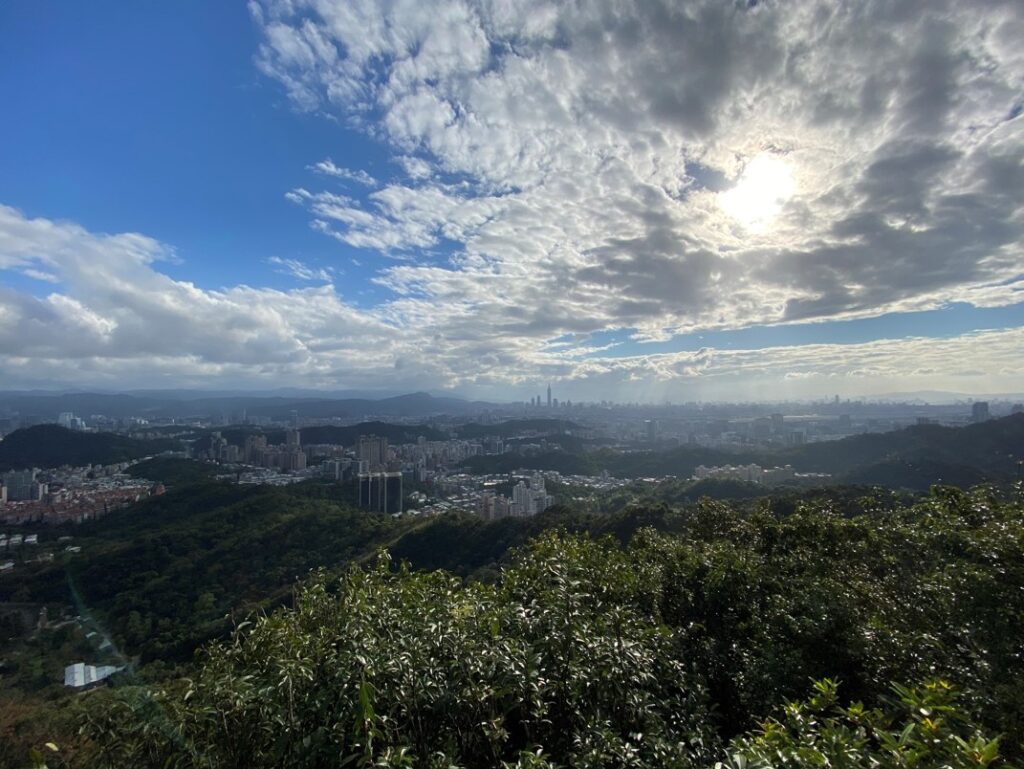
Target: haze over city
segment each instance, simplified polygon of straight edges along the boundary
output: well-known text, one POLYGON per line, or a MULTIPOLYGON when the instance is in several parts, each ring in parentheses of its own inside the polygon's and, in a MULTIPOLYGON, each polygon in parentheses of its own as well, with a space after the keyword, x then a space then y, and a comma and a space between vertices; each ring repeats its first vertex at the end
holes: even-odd
POLYGON ((496 401, 527 401, 551 384, 563 399, 630 401, 844 399, 938 390, 969 397, 1020 393, 1024 364, 1024 46, 1024 16, 1018 3, 638 2, 264 2, 249 3, 121 4, 9 3, 0 12, 0 341, 2 389, 131 389, 423 391, 496 401))

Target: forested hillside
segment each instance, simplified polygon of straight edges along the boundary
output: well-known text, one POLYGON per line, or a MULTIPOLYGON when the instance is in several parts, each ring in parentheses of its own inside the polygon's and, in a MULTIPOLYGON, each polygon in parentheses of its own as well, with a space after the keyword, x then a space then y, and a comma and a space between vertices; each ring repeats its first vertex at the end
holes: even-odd
MULTIPOLYGON (((172 493, 107 526, 117 526, 122 544, 97 544, 96 556, 69 570, 83 595, 143 664, 112 687, 38 713, 33 725, 46 724, 64 759, 77 766, 475 766, 709 767, 721 760, 737 766, 961 767, 999 764, 998 754, 1019 758, 1024 720, 1019 629, 1024 618, 1024 506, 986 491, 942 488, 916 504, 821 494, 783 504, 703 502, 678 508, 638 508, 605 517, 562 513, 492 523, 455 517, 408 523, 348 511, 325 486, 251 491, 214 484, 176 501, 172 493), (230 592, 278 611, 249 618, 236 608, 234 640, 212 645, 187 678, 145 684, 148 658, 173 658, 215 627, 230 592), (315 561, 328 567, 290 598, 294 579, 315 561), (391 558, 373 556, 385 544, 391 558)), ((102 520, 82 540, 102 542, 102 520)))
POLYGON ((218 469, 215 465, 190 459, 178 457, 155 457, 137 463, 128 468, 127 474, 133 477, 144 479, 163 484, 168 487, 194 484, 206 481, 211 481, 216 477, 218 469))
POLYGON ((736 451, 695 446, 683 446, 667 450, 621 453, 606 449, 588 452, 554 451, 532 454, 507 454, 471 457, 464 465, 472 473, 508 472, 518 468, 552 470, 572 474, 598 474, 605 470, 619 478, 666 476, 691 477, 698 465, 712 465, 758 463, 764 466, 791 464, 797 471, 831 473, 835 482, 880 485, 924 491, 934 484, 943 483, 965 487, 988 481, 1004 482, 1018 479, 1024 454, 1024 413, 959 428, 923 424, 891 432, 856 435, 839 440, 790 448, 759 447, 736 451))
POLYGON ((813 444, 790 450, 782 455, 803 470, 841 474, 867 470, 878 463, 896 460, 906 463, 932 463, 957 468, 972 468, 980 472, 993 475, 1012 476, 1017 472, 1017 462, 1024 459, 1024 413, 957 428, 937 425, 917 425, 891 432, 861 434, 825 444, 813 444))
POLYGON ((112 433, 88 433, 69 430, 56 424, 45 424, 16 430, 0 441, 0 471, 37 467, 41 468, 56 467, 64 465, 81 466, 89 464, 112 464, 180 448, 179 442, 172 440, 142 440, 112 433))
POLYGON ((687 516, 678 535, 641 529, 624 548, 615 539, 548 533, 520 552, 495 582, 467 584, 447 572, 411 572, 386 558, 341 578, 318 576, 304 587, 294 607, 241 628, 233 642, 212 648, 195 678, 155 689, 128 687, 92 696, 86 717, 93 759, 114 766, 465 766, 710 767, 717 761, 759 766, 984 766, 1019 752, 1024 704, 1019 629, 1024 612, 1024 534, 1019 503, 1000 503, 981 491, 970 494, 944 489, 913 507, 845 518, 820 505, 804 508, 781 520, 767 514, 740 515, 725 504, 704 503, 687 516))
POLYGON ((187 661, 200 643, 229 633, 232 620, 257 607, 268 608, 289 600, 294 582, 318 566, 340 571, 352 563, 370 561, 381 546, 420 569, 443 568, 461 577, 493 576, 508 550, 551 528, 614 534, 626 540, 640 526, 679 530, 682 516, 658 504, 613 515, 585 515, 558 507, 536 517, 485 521, 471 514, 404 520, 364 513, 352 505, 353 489, 345 485, 310 482, 283 487, 243 486, 212 482, 204 477, 208 465, 184 460, 157 460, 144 471, 158 470, 161 479, 182 481, 165 494, 91 522, 43 534, 50 539, 67 532, 82 550, 51 563, 27 564, 0 580, 0 602, 13 600, 64 605, 72 603, 96 616, 118 648, 141 660, 187 661))
POLYGON ((67 529, 82 552, 52 563, 19 569, 0 582, 0 599, 66 604, 73 600, 100 620, 117 647, 145 662, 160 659, 178 662, 189 659, 198 644, 228 632, 231 612, 242 615, 253 608, 278 604, 298 579, 317 566, 342 565, 373 552, 412 525, 354 510, 346 501, 349 490, 332 486, 246 487, 207 482, 183 487, 87 524, 67 529))

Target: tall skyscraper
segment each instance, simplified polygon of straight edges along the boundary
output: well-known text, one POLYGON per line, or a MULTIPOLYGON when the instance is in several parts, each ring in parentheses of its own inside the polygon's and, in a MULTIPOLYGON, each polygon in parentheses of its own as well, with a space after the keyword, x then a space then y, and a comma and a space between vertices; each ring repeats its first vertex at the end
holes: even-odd
POLYGON ((550 409, 552 406, 552 394, 550 382, 547 387, 547 407, 550 409))

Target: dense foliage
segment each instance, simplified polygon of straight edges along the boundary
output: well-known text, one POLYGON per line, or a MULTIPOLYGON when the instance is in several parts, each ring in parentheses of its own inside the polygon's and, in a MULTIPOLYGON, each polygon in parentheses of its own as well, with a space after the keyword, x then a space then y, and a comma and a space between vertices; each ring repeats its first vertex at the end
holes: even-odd
POLYGON ((914 506, 846 516, 824 504, 807 505, 780 519, 765 509, 745 515, 722 503, 705 502, 673 523, 673 533, 642 529, 623 547, 617 539, 548 532, 519 552, 495 582, 464 582, 446 573, 394 569, 386 558, 369 570, 355 569, 339 580, 321 574, 302 589, 293 608, 255 619, 226 644, 210 647, 196 676, 161 687, 128 687, 87 697, 87 726, 92 765, 125 766, 499 766, 710 766, 717 760, 743 766, 985 766, 1020 753, 1024 722, 1024 661, 1019 630, 1024 620, 1024 529, 1021 503, 997 500, 983 489, 968 493, 942 488, 914 506), (812 679, 821 681, 810 700, 796 705, 812 679))
MULTIPOLYGON (((917 425, 890 432, 861 434, 826 444, 810 444, 790 450, 786 456, 803 470, 837 474, 850 473, 857 469, 867 472, 873 465, 897 461, 921 465, 931 464, 953 468, 973 468, 991 476, 1014 477, 1017 472, 1017 462, 1024 458, 1024 413, 957 428, 937 425, 917 425)), ((879 482, 865 478, 864 482, 879 482)))
POLYGON ((137 463, 128 468, 127 474, 133 477, 145 479, 163 484, 168 487, 191 485, 213 480, 217 474, 217 466, 195 460, 176 457, 155 457, 137 463))
POLYGON ((838 701, 838 687, 834 681, 825 679, 815 683, 813 696, 802 702, 787 703, 780 717, 768 719, 752 734, 738 738, 731 744, 729 765, 730 769, 802 769, 806 767, 828 766, 843 769, 872 769, 881 766, 903 769, 914 767, 942 767, 946 769, 978 769, 1000 763, 999 740, 985 737, 958 706, 956 693, 946 681, 936 680, 919 687, 894 686, 888 714, 880 709, 868 709, 860 702, 843 707, 838 701))
POLYGON ((219 482, 185 487, 70 530, 82 551, 51 563, 23 567, 0 583, 0 599, 76 605, 78 613, 87 611, 98 620, 117 647, 144 660, 186 661, 200 643, 228 633, 231 613, 282 603, 297 579, 320 565, 342 565, 372 553, 410 525, 362 513, 331 498, 344 492, 335 486, 241 487, 219 482))
POLYGON ((112 433, 88 433, 73 431, 54 424, 45 424, 16 430, 0 441, 0 471, 35 467, 49 468, 67 465, 74 466, 114 464, 180 448, 180 444, 173 440, 143 440, 112 433))

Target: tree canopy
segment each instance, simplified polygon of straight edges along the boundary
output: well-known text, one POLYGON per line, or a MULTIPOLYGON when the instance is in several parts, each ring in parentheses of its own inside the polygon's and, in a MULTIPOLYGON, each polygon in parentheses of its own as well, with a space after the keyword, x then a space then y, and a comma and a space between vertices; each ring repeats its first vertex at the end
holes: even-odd
POLYGON ((231 640, 208 646, 194 675, 157 686, 129 686, 96 693, 85 699, 84 724, 92 766, 327 766, 710 767, 718 761, 731 766, 957 767, 994 765, 1020 755, 1024 706, 1019 629, 1024 618, 1024 532, 1019 501, 1001 501, 987 491, 940 488, 917 504, 845 515, 824 503, 808 504, 781 518, 764 508, 747 513, 707 500, 661 531, 643 527, 626 540, 550 530, 518 550, 493 581, 464 581, 444 571, 415 571, 383 554, 369 567, 354 567, 340 577, 320 572, 303 585, 293 606, 240 624, 231 640))

